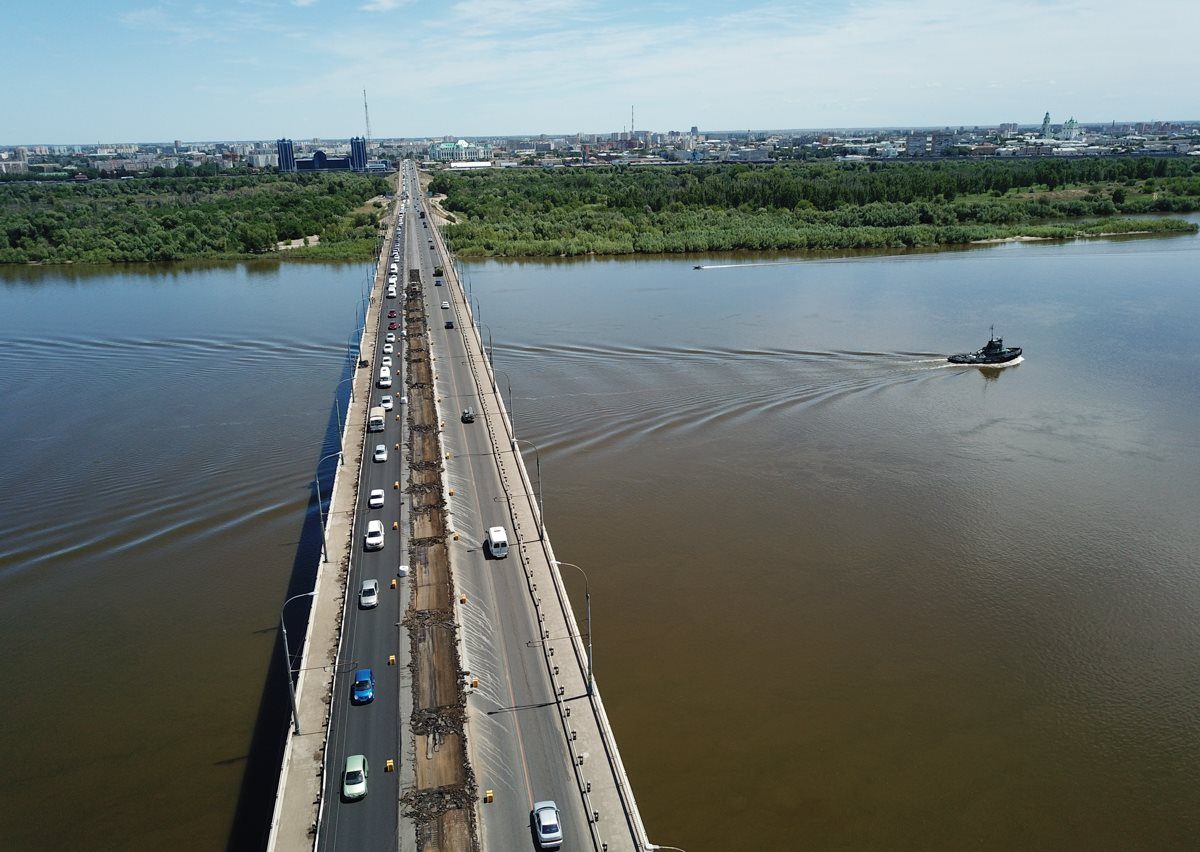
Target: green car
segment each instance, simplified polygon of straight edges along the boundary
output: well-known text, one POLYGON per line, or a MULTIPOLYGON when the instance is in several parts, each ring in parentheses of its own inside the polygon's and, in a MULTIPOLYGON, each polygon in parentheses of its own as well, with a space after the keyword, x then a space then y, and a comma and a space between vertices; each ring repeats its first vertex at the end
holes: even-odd
POLYGON ((364 754, 347 756, 343 781, 342 795, 345 800, 353 800, 360 799, 366 796, 367 792, 368 764, 364 754))

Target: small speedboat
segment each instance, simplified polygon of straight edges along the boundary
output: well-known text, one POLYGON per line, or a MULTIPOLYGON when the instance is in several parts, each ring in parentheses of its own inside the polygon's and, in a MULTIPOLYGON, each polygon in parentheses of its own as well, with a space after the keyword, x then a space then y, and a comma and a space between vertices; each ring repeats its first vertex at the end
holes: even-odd
POLYGON ((988 341, 983 348, 975 352, 950 355, 947 360, 952 364, 983 366, 995 366, 1008 364, 1022 357, 1023 350, 1019 347, 1004 347, 1002 338, 995 338, 993 325, 988 341))
POLYGON ((701 270, 703 267, 700 265, 696 265, 692 268, 695 270, 701 270))

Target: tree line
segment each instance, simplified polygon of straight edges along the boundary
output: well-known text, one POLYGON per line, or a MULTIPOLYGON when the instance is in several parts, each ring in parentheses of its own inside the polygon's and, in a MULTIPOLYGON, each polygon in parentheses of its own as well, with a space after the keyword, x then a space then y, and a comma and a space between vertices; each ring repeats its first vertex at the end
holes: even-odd
POLYGON ((1066 224, 1066 219, 1104 218, 1105 233, 1192 228, 1184 222, 1130 225, 1113 219, 1120 214, 1181 212, 1200 209, 1200 164, 1181 159, 1127 157, 1065 160, 911 163, 781 163, 768 166, 720 165, 493 171, 437 174, 430 187, 459 220, 445 229, 452 248, 461 255, 554 255, 934 245, 1019 236, 1066 236, 1097 231, 1090 225, 1066 224))
POLYGON ((272 251, 277 242, 319 234, 325 254, 338 244, 369 258, 379 226, 378 212, 359 210, 369 198, 392 191, 385 177, 343 173, 339 174, 283 175, 273 174, 143 178, 113 181, 0 184, 0 263, 48 262, 119 263, 238 256, 272 251))

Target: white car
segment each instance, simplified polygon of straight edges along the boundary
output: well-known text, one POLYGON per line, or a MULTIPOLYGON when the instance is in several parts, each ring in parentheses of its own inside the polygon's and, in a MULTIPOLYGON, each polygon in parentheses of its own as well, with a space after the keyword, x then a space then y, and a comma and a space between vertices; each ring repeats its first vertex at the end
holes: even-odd
POLYGON ((542 849, 556 849, 561 846, 563 839, 563 832, 556 803, 552 801, 542 801, 534 804, 532 816, 538 846, 542 849))
POLYGON ((385 336, 385 341, 389 343, 394 343, 396 339, 396 335, 392 332, 388 332, 385 336))
POLYGON ((450 305, 448 301, 443 301, 441 304, 441 308, 444 309, 449 309, 450 305))
POLYGON ((385 411, 389 411, 393 409, 393 397, 390 395, 383 395, 380 399, 380 405, 385 411))
POLYGON ((388 457, 388 452, 385 444, 379 444, 374 448, 373 460, 376 462, 386 462, 388 457))
POLYGON ((384 526, 381 520, 375 519, 368 522, 364 540, 364 549, 369 551, 380 550, 384 548, 384 526))
POLYGON ((359 606, 364 609, 375 608, 378 604, 379 581, 375 579, 362 580, 359 596, 359 606))
POLYGON ((381 361, 381 365, 391 368, 392 364, 392 358, 389 356, 384 356, 381 361))
POLYGON ((383 352, 388 355, 393 354, 394 350, 394 345, 390 343, 385 343, 383 347, 383 352))
POLYGON ((373 509, 382 508, 385 502, 385 491, 382 489, 374 489, 369 492, 368 506, 373 509))
POLYGON ((407 404, 407 396, 402 394, 399 398, 399 404, 403 405, 407 404))

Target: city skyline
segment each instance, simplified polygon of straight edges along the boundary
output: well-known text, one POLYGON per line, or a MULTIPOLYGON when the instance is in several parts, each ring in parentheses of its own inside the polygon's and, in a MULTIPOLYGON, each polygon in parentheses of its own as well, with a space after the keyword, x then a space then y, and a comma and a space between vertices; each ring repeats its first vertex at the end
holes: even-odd
POLYGON ((362 88, 369 90, 373 138, 606 133, 629 125, 649 129, 924 127, 1037 123, 1043 111, 1082 123, 1192 119, 1196 108, 1187 86, 1200 69, 1190 36, 1200 28, 1200 3, 1167 0, 1151 13, 1109 0, 1029 1, 967 9, 948 0, 768 3, 731 8, 712 2, 595 5, 573 0, 467 0, 440 6, 420 0, 360 0, 348 6, 324 0, 139 4, 70 2, 30 13, 17 41, 12 30, 4 41, 10 80, 37 80, 38 85, 11 86, 0 124, 0 145, 198 139, 344 138, 364 132, 362 88), (1138 54, 1151 45, 1163 71, 1136 71, 1138 54))

